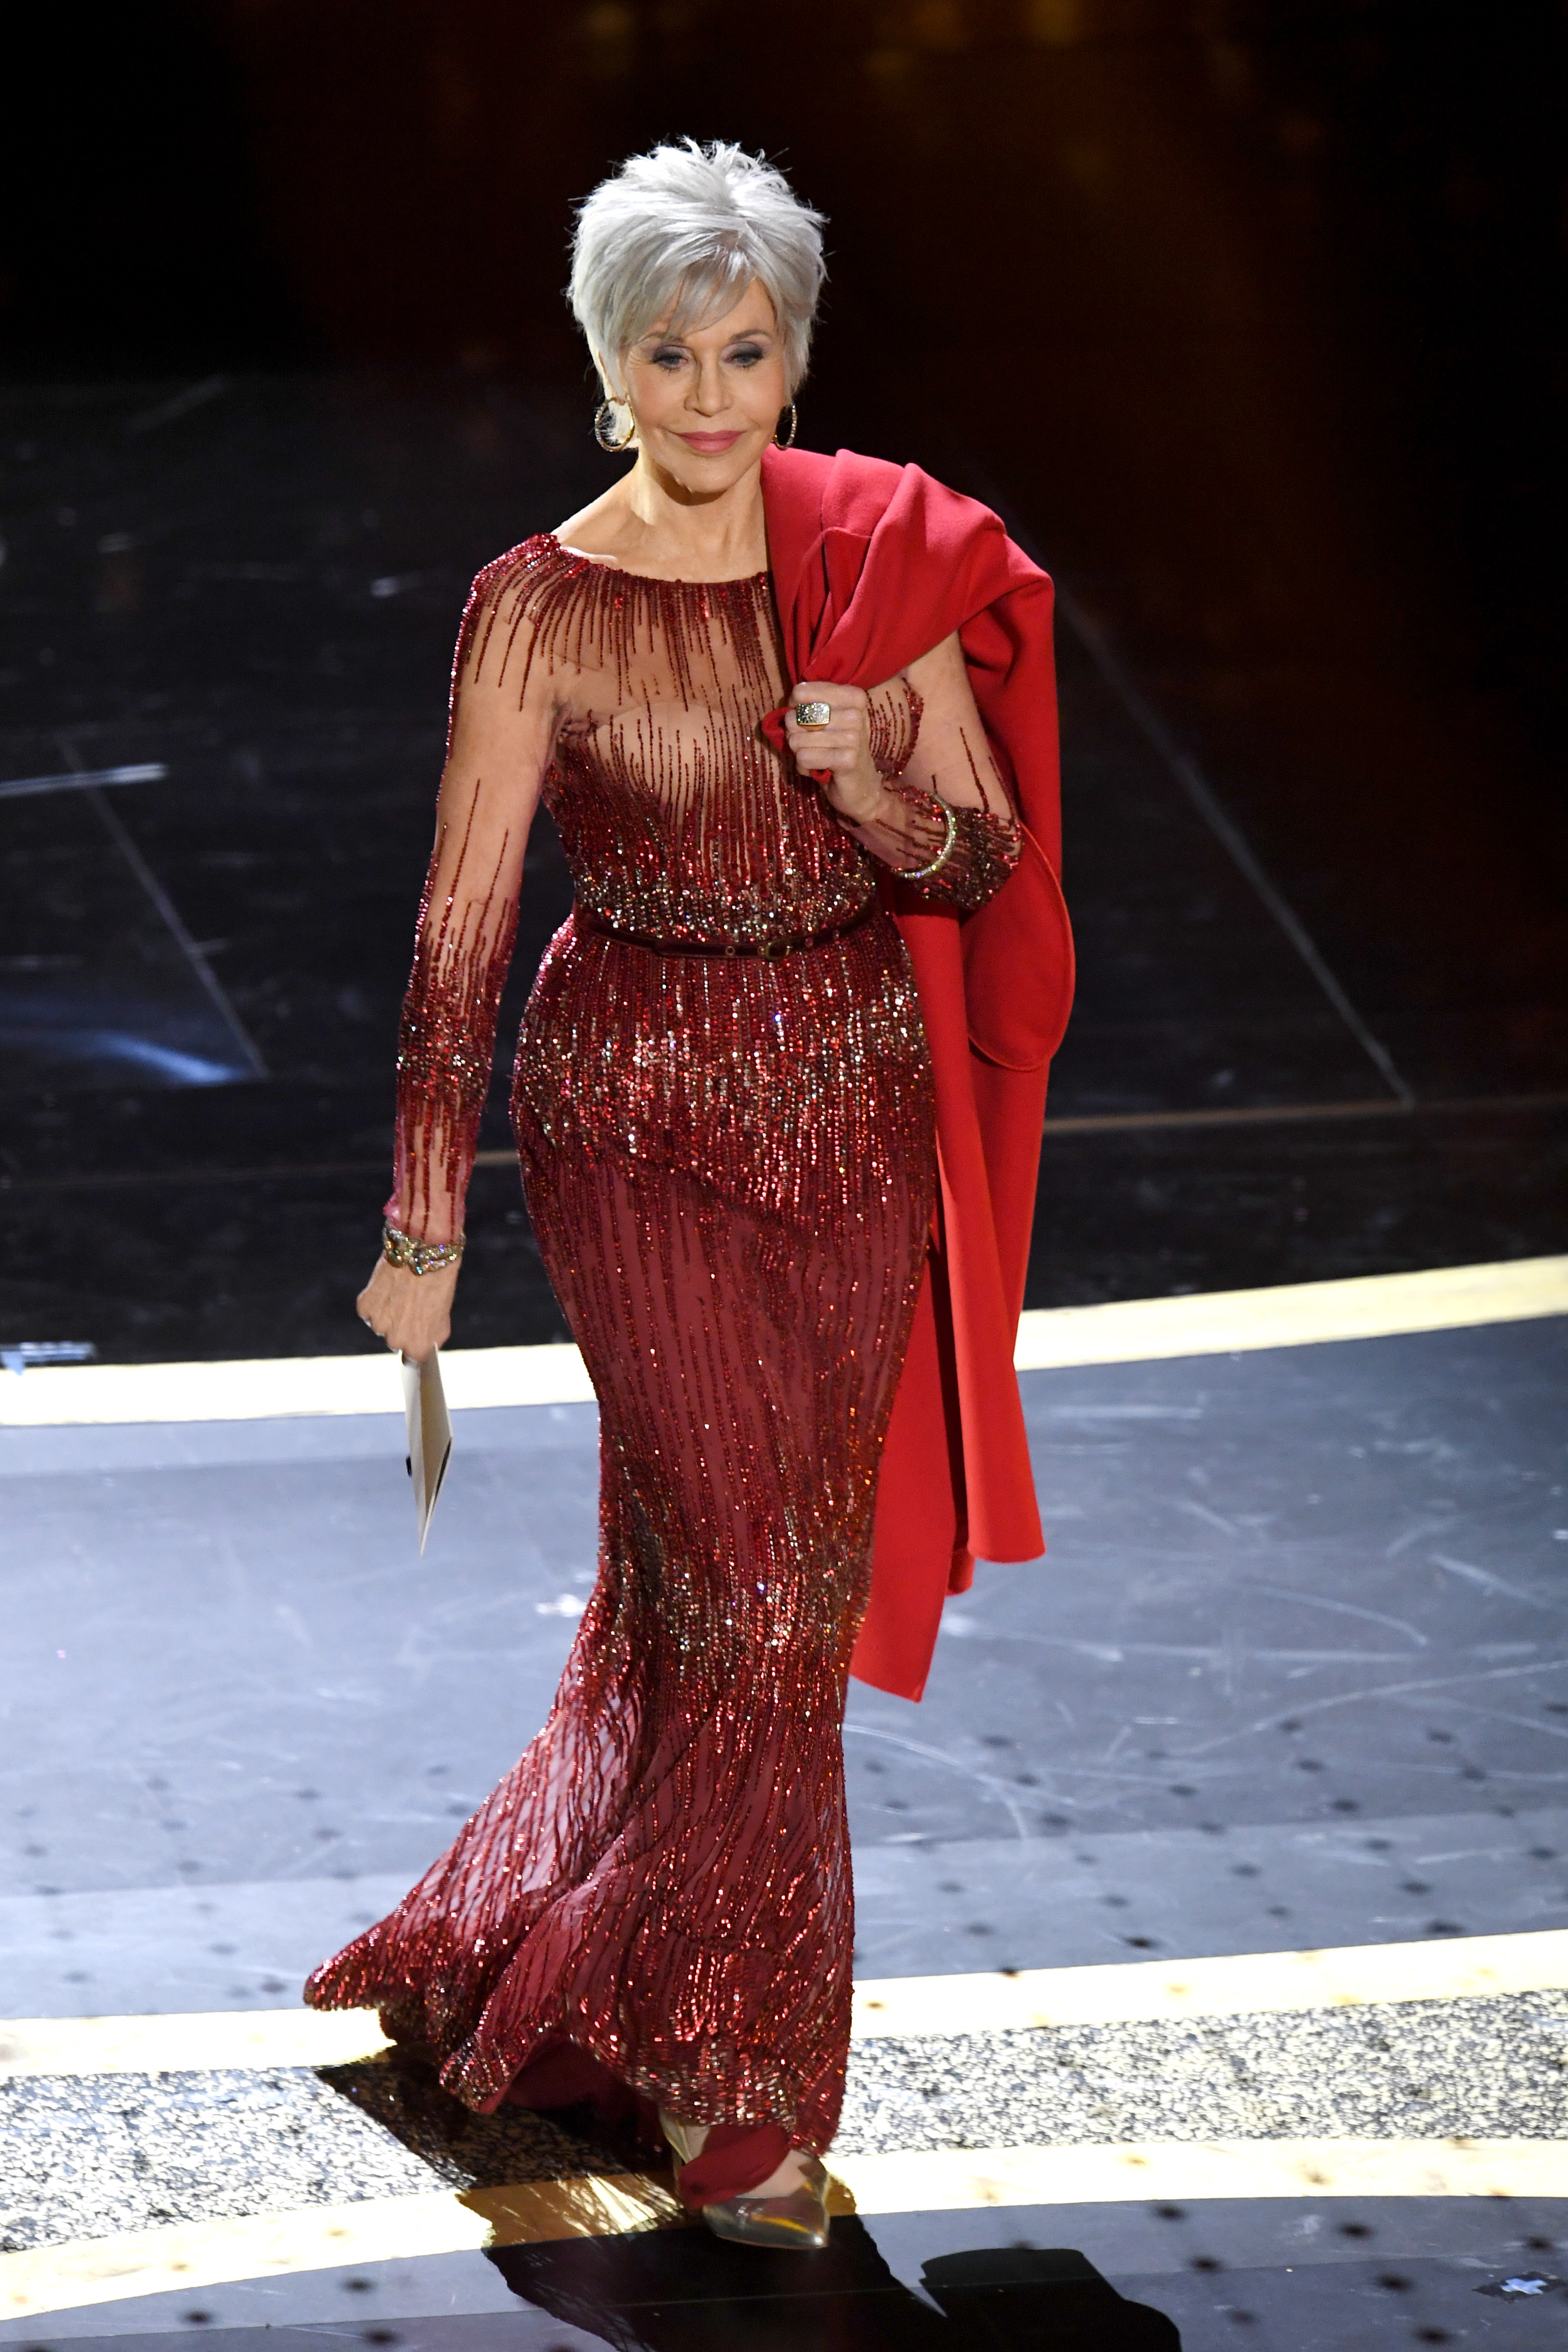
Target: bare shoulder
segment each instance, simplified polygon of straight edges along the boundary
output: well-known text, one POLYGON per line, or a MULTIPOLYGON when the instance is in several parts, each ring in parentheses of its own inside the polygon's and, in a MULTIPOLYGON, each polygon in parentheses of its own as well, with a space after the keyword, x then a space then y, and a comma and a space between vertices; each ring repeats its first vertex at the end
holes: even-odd
POLYGON ((553 535, 561 546, 580 552, 614 560, 619 557, 627 518, 623 499, 618 496, 619 484, 556 526, 553 535))

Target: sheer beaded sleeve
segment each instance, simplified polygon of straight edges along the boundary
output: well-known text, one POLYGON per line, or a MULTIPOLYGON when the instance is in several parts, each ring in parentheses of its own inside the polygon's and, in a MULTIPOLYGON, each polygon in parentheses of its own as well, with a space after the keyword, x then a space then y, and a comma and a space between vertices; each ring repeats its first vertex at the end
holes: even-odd
POLYGON ((871 701, 872 755, 887 785, 882 807, 871 824, 845 827, 876 857, 936 904, 972 913, 995 894, 1017 866, 1021 847, 1020 831, 974 701, 957 638, 954 636, 913 665, 905 677, 874 691, 871 701))
POLYGON ((402 1011, 398 1059, 395 1190, 385 1213, 402 1230, 423 1240, 451 1240, 462 1230, 463 1207, 490 1076, 497 1017, 516 931, 518 895, 528 836, 553 739, 556 713, 549 667, 534 661, 527 567, 513 557, 503 558, 478 577, 465 613, 455 661, 447 754, 439 796, 435 840, 418 919, 414 959, 402 1011))

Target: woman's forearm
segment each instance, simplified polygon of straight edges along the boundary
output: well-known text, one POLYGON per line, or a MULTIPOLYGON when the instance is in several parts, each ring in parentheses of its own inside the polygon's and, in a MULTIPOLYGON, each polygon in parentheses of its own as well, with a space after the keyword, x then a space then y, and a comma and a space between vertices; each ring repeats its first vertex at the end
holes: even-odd
POLYGON ((403 1008, 398 1054, 396 1179, 388 1214, 402 1232, 428 1241, 454 1240, 462 1230, 463 1206, 489 1084, 499 1003, 510 961, 517 916, 515 898, 497 905, 494 888, 455 920, 450 903, 434 924, 425 915, 403 1008))
POLYGON ((1013 817, 974 807, 956 807, 933 793, 904 782, 883 782, 879 803, 867 818, 855 822, 838 811, 840 822, 869 852, 904 882, 920 890, 935 903, 972 912, 996 893, 1018 863, 1022 840, 1013 817))

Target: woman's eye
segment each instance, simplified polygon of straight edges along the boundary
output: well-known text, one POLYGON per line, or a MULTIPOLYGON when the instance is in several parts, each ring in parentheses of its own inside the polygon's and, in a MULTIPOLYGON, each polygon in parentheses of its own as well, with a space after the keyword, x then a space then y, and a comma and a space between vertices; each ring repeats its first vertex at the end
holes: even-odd
POLYGON ((672 370, 682 365, 685 354, 677 347, 669 347, 657 351, 650 355, 652 364, 668 370, 672 370))
POLYGON ((763 355, 757 346, 742 345, 731 352, 728 356, 732 364, 747 367, 757 364, 763 355))

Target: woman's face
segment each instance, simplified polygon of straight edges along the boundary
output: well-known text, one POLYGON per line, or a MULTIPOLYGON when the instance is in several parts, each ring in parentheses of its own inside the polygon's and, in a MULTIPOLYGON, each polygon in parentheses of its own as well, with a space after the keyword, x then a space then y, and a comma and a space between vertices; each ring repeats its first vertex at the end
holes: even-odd
POLYGON ((655 327, 625 352, 623 363, 625 382, 644 461, 696 498, 713 497, 728 488, 758 461, 788 402, 782 342, 771 299, 755 279, 723 319, 672 335, 655 327))

